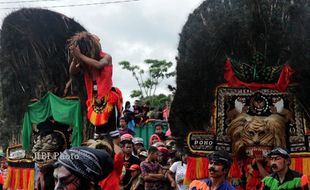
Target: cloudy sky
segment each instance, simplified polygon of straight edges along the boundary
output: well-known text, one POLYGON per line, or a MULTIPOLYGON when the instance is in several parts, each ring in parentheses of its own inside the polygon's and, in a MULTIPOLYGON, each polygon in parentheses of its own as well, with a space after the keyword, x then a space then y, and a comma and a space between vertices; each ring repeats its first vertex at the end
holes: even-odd
MULTIPOLYGON (((47 7, 48 9, 62 13, 69 17, 73 18, 84 26, 90 32, 98 35, 101 39, 101 43, 104 50, 112 55, 114 67, 113 78, 114 86, 119 87, 123 92, 124 100, 128 100, 131 90, 138 88, 137 84, 129 71, 122 70, 118 63, 124 60, 137 65, 142 64, 145 59, 154 59, 171 61, 175 63, 175 57, 177 54, 177 49, 179 38, 179 34, 186 21, 189 14, 203 2, 203 0, 139 0, 128 2, 120 0, 46 0, 0 0, 0 16, 1 22, 6 15, 13 11, 23 7, 47 7), (82 4, 95 4, 86 6, 76 6, 82 4)), ((162 82, 157 93, 167 93, 167 84, 175 84, 175 79, 162 82)))

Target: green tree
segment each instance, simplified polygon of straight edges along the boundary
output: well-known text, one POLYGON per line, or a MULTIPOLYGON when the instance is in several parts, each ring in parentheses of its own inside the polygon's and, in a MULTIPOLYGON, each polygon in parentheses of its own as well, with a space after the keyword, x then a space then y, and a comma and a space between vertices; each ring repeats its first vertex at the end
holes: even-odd
POLYGON ((127 61, 123 61, 118 64, 122 66, 122 70, 123 69, 130 71, 137 82, 139 89, 137 90, 133 90, 131 93, 130 97, 132 98, 137 97, 141 99, 145 99, 146 98, 153 102, 153 100, 156 96, 155 94, 158 87, 164 79, 167 79, 171 77, 175 76, 175 71, 170 72, 168 68, 171 68, 173 64, 172 62, 168 62, 165 60, 145 59, 144 63, 148 65, 148 69, 146 73, 144 69, 143 69, 136 65, 132 65, 131 63, 127 61))
POLYGON ((160 95, 156 95, 147 97, 141 99, 142 102, 150 102, 152 107, 157 108, 164 107, 165 104, 166 106, 166 102, 171 102, 172 96, 171 94, 167 95, 163 94, 158 94, 160 95))

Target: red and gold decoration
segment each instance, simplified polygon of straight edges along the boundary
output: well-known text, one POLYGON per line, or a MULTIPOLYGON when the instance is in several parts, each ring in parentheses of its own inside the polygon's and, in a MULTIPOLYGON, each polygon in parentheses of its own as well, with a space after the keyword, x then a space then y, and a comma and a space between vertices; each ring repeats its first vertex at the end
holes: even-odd
POLYGON ((120 111, 121 113, 123 100, 122 99, 122 95, 121 91, 117 88, 113 87, 106 95, 99 100, 95 97, 93 99, 89 99, 86 103, 88 111, 87 116, 90 122, 95 126, 99 126, 108 123, 109 118, 112 113, 113 107, 115 106, 119 113, 120 111))
POLYGON ((7 173, 3 188, 6 189, 34 189, 35 173, 35 164, 34 160, 30 157, 26 155, 25 150, 22 149, 22 145, 15 145, 13 146, 8 148, 7 151, 7 156, 8 164, 7 173))
MULTIPOLYGON (((293 72, 291 68, 287 65, 283 66, 278 79, 277 83, 272 83, 264 84, 252 82, 242 82, 234 73, 233 66, 228 58, 225 67, 225 77, 227 84, 220 85, 216 88, 214 106, 212 117, 212 127, 207 131, 202 132, 198 131, 190 132, 187 137, 187 145, 189 149, 196 157, 190 157, 188 160, 188 168, 185 183, 189 183, 194 179, 208 178, 207 172, 201 172, 203 167, 209 161, 204 160, 205 163, 201 163, 202 157, 215 150, 225 150, 232 153, 232 155, 235 159, 232 165, 229 176, 232 184, 238 189, 254 189, 259 187, 262 179, 255 162, 255 158, 266 158, 267 153, 275 147, 287 147, 292 154, 292 161, 291 168, 310 176, 310 146, 308 142, 310 138, 309 119, 302 106, 295 95, 297 86, 289 85, 291 76, 293 72), (246 184, 243 183, 241 179, 246 179, 246 184)), ((270 171, 267 160, 263 163, 266 171, 270 171)))

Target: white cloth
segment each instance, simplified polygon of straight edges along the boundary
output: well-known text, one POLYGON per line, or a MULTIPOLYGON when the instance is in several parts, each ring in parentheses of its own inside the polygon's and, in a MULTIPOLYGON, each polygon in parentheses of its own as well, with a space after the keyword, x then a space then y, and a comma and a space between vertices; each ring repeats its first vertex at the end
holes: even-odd
POLYGON ((177 186, 176 190, 188 190, 189 188, 188 186, 184 185, 182 184, 184 183, 177 183, 181 180, 185 180, 184 179, 186 172, 187 165, 184 162, 183 165, 181 161, 178 161, 173 163, 169 170, 173 173, 175 174, 175 179, 177 186))

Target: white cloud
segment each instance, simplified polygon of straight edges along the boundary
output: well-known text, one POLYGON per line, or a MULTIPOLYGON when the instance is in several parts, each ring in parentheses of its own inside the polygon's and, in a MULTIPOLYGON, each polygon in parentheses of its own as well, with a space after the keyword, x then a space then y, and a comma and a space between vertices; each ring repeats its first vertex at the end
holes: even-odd
MULTIPOLYGON (((125 60, 133 64, 141 65, 145 59, 155 59, 164 60, 175 62, 174 58, 177 54, 177 49, 180 32, 187 19, 188 15, 201 4, 203 0, 142 0, 135 2, 128 3, 88 6, 64 8, 50 8, 53 10, 73 18, 80 23, 89 31, 98 35, 101 39, 102 46, 108 53, 112 55, 114 64, 114 70, 113 75, 114 85, 120 88, 123 92, 124 100, 129 100, 130 90, 137 89, 137 85, 130 72, 121 69, 117 62, 125 60)), ((50 6, 72 4, 73 1, 63 0, 57 1, 48 1, 24 4, 1 4, 0 8, 0 19, 2 19, 13 10, 3 10, 1 7, 9 7, 50 6)), ((171 79, 167 81, 163 81, 158 91, 161 93, 167 93, 168 91, 166 87, 168 83, 170 84, 175 81, 171 79)), ((76 0, 74 4, 102 2, 112 1, 114 0, 96 1, 76 0)))

